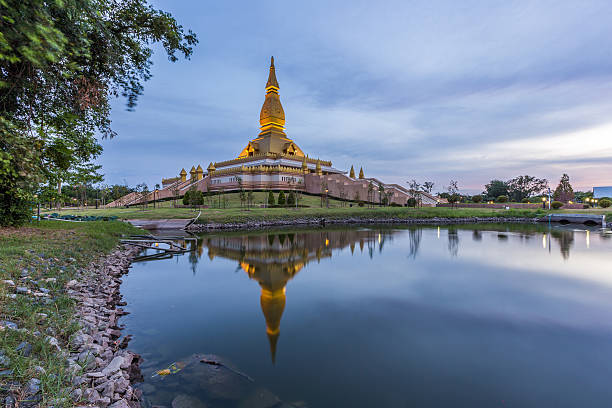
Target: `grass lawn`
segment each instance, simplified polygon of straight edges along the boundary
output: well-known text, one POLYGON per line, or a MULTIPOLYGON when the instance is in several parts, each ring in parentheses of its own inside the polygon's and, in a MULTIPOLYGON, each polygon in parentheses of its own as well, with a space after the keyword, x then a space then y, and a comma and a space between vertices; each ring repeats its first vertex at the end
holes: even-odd
POLYGON ((78 223, 51 221, 40 221, 21 228, 0 228, 0 320, 5 328, 0 330, 1 370, 13 370, 0 378, 5 391, 10 389, 15 392, 18 400, 24 396, 17 393, 21 386, 25 386, 31 378, 39 379, 43 398, 39 406, 71 406, 70 399, 63 403, 50 403, 54 399, 67 397, 71 389, 67 371, 65 358, 44 337, 51 336, 57 339, 62 350, 66 350, 69 338, 78 328, 74 320, 74 301, 64 293, 65 284, 76 276, 76 271, 88 265, 95 259, 109 252, 117 245, 119 237, 123 234, 141 233, 138 229, 121 222, 94 222, 78 223), (19 330, 7 329, 14 324, 18 325, 19 330), (18 352, 18 345, 28 343, 18 352))
MULTIPOLYGON (((239 222, 261 220, 284 220, 294 218, 303 218, 324 217, 328 219, 353 217, 360 218, 437 218, 488 217, 502 216, 507 217, 533 217, 546 215, 549 210, 535 209, 513 209, 509 210, 488 208, 453 208, 441 207, 433 208, 429 207, 417 208, 395 207, 359 207, 355 204, 351 207, 346 203, 336 200, 329 200, 329 208, 325 207, 321 208, 321 199, 315 196, 303 195, 300 205, 309 206, 300 208, 261 208, 267 194, 263 192, 255 192, 254 207, 249 210, 242 208, 238 193, 225 193, 226 203, 226 208, 203 208, 198 223, 219 222, 239 222)), ((64 214, 108 216, 116 216, 122 219, 186 219, 195 217, 199 210, 193 210, 189 208, 173 208, 171 201, 156 203, 156 209, 151 205, 145 208, 139 207, 103 209, 66 209, 59 213, 64 214)), ((607 219, 612 219, 612 209, 598 209, 581 210, 554 210, 549 213, 557 213, 561 212, 578 213, 607 214, 607 219)), ((206 205, 218 205, 219 196, 207 198, 206 205)), ((51 213, 56 211, 45 211, 51 213)))

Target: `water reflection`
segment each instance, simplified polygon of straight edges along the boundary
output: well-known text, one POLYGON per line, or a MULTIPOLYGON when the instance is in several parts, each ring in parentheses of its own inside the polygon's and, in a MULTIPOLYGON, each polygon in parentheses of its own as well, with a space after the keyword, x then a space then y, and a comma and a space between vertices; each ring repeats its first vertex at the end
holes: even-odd
POLYGON ((321 230, 307 233, 283 233, 252 235, 214 236, 199 240, 197 251, 201 256, 203 246, 208 248, 208 256, 212 261, 216 256, 237 261, 240 269, 247 273, 249 278, 258 282, 261 288, 260 304, 266 323, 266 333, 269 341, 271 361, 275 363, 277 345, 280 333, 281 320, 286 304, 286 285, 292 279, 310 262, 332 257, 333 250, 349 247, 353 254, 358 241, 361 253, 367 245, 368 255, 372 258, 377 245, 379 253, 382 252, 385 242, 391 238, 394 230, 358 230, 346 231, 321 230))
POLYGON ((129 306, 128 329, 136 335, 131 346, 146 358, 144 393, 154 404, 168 405, 187 399, 183 394, 199 398, 210 407, 244 407, 249 395, 263 395, 263 387, 287 401, 306 401, 314 407, 429 406, 497 406, 501 400, 514 400, 513 406, 541 406, 561 389, 571 401, 562 406, 603 406, 595 404, 577 404, 578 400, 594 402, 610 395, 607 382, 587 396, 571 386, 576 374, 593 381, 607 377, 608 364, 600 358, 603 352, 612 354, 612 326, 607 318, 612 307, 612 281, 602 267, 610 250, 598 228, 588 229, 542 225, 477 225, 440 227, 421 226, 342 229, 289 230, 272 232, 207 234, 179 243, 192 251, 171 261, 146 262, 134 267, 122 287, 129 306), (229 379, 230 371, 203 366, 199 359, 175 376, 163 379, 151 378, 151 371, 202 353, 219 354, 256 381, 242 388, 242 382, 229 379), (552 378, 526 393, 523 389, 543 378, 552 378))

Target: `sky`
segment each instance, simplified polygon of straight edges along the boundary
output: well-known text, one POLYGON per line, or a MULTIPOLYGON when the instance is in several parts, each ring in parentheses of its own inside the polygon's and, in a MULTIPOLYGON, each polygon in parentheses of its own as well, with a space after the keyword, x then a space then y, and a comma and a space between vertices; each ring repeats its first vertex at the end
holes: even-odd
POLYGON ((190 60, 169 61, 161 48, 155 47, 151 80, 145 83, 144 93, 133 112, 126 111, 126 100, 114 100, 111 118, 118 137, 101 141, 105 151, 99 160, 107 184, 135 184, 145 182, 151 187, 191 166, 234 158, 259 131, 259 114, 264 98, 270 58, 273 54, 286 118, 286 133, 310 156, 332 161, 336 169, 363 168, 366 176, 404 185, 410 180, 435 182, 434 191, 445 191, 451 179, 457 181, 462 193, 477 194, 490 179, 507 179, 526 174, 548 179, 554 189, 563 173, 568 173, 574 190, 589 190, 595 185, 612 185, 612 4, 611 0, 566 1, 456 0, 390 1, 187 1, 153 0, 152 5, 169 12, 185 27, 197 33, 199 41, 190 60))

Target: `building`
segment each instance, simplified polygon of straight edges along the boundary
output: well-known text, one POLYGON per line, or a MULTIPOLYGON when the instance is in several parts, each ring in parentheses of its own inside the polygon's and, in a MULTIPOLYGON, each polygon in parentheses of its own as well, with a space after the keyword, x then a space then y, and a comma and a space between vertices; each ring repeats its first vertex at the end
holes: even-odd
POLYGON ((607 197, 608 198, 612 197, 612 186, 600 186, 598 187, 593 187, 593 197, 598 199, 601 198, 607 197))
MULTIPOLYGON (((200 165, 192 166, 188 174, 184 167, 175 178, 162 179, 162 189, 151 193, 145 198, 135 192, 108 205, 119 206, 136 204, 145 200, 160 199, 183 196, 189 189, 195 189, 205 192, 225 192, 243 189, 252 190, 293 190, 347 200, 379 203, 385 198, 391 203, 406 205, 408 199, 416 194, 397 184, 387 184, 375 178, 366 178, 362 167, 356 177, 353 166, 348 172, 335 168, 330 160, 324 160, 306 153, 285 133, 285 114, 280 99, 279 91, 280 87, 276 75, 274 60, 272 56, 265 91, 265 97, 259 118, 260 132, 232 159, 208 164, 205 172, 200 165)), ((438 199, 424 192, 418 192, 420 200, 424 206, 436 206, 438 199)))

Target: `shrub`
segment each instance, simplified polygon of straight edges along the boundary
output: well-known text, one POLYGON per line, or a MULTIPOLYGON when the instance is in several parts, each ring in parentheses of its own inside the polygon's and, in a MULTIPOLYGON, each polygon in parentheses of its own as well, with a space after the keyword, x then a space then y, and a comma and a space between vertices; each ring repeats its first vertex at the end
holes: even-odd
POLYGON ((270 191, 268 195, 268 206, 274 206, 275 204, 275 200, 274 195, 272 191, 270 191))
POLYGON ((287 201, 287 205, 291 206, 295 205, 295 193, 292 191, 291 191, 288 196, 287 201))
POLYGON ((278 205, 280 206, 284 206, 286 204, 286 200, 285 195, 283 191, 281 191, 278 196, 278 205))
POLYGON ((358 207, 364 207, 364 202, 363 201, 359 201, 358 205, 360 206, 358 207))
POLYGON ((392 207, 401 207, 401 204, 395 203, 397 202, 393 202, 389 205, 392 207))
POLYGON ((480 195, 476 195, 472 197, 472 201, 475 203, 479 203, 482 202, 482 196, 480 195))
POLYGON ((184 206, 185 205, 189 205, 190 203, 190 201, 191 191, 186 191, 184 195, 182 201, 184 206))
POLYGON ((501 196, 498 196, 496 201, 499 203, 506 203, 508 200, 508 196, 504 195, 499 195, 501 196))
POLYGON ((583 209, 589 209, 590 207, 591 206, 587 204, 583 204, 583 209))
POLYGON ((412 207, 416 207, 417 202, 415 198, 412 197, 407 200, 407 206, 412 207))
POLYGON ((523 203, 529 203, 529 198, 524 198, 520 201, 523 203))
POLYGON ((612 205, 612 201, 609 199, 605 198, 598 200, 598 205, 603 208, 607 208, 611 206, 612 205))
POLYGON ((551 205, 551 209, 552 208, 556 210, 556 209, 560 209, 564 204, 563 202, 557 201, 552 201, 551 205))

